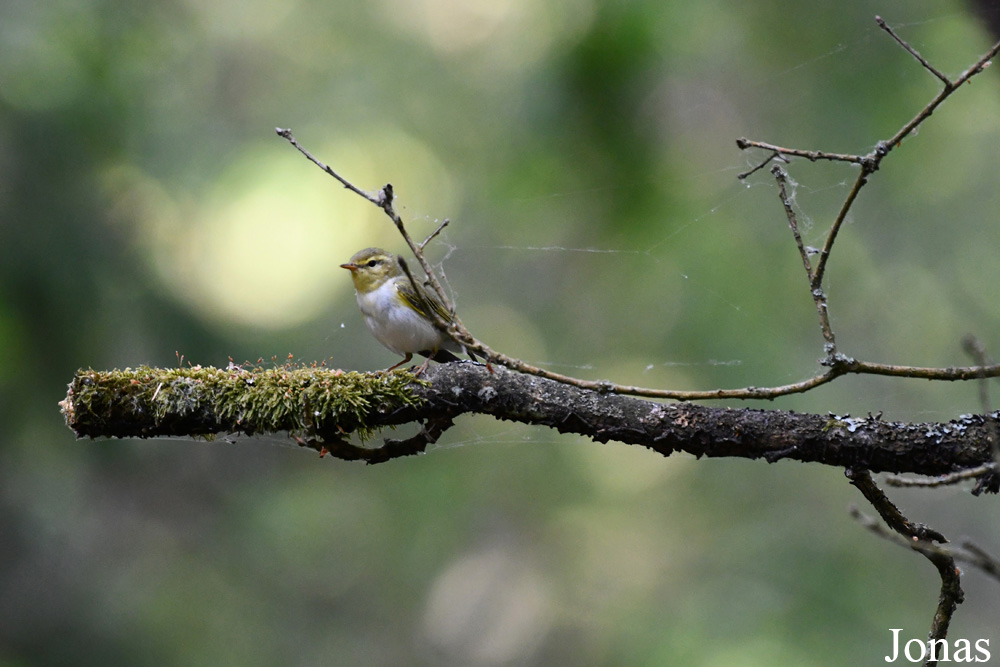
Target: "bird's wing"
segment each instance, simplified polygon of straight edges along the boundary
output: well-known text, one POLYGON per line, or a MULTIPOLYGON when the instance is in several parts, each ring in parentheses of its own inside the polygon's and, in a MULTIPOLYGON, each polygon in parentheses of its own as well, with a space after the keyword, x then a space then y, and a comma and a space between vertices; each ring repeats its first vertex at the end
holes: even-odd
POLYGON ((396 290, 403 301, 410 307, 422 316, 429 319, 428 306, 441 319, 450 324, 453 320, 453 316, 436 297, 424 290, 415 290, 413 285, 406 277, 395 281, 396 290))
MULTIPOLYGON (((396 290, 402 300, 410 307, 422 316, 429 319, 427 312, 428 305, 442 319, 448 323, 454 322, 454 317, 437 298, 427 291, 422 289, 417 292, 409 279, 404 277, 395 281, 396 290)), ((458 360, 445 350, 440 350, 433 358, 438 362, 458 360)), ((478 355, 460 345, 461 349, 474 360, 478 360, 478 355)), ((427 353, 421 352, 426 357, 427 353)))

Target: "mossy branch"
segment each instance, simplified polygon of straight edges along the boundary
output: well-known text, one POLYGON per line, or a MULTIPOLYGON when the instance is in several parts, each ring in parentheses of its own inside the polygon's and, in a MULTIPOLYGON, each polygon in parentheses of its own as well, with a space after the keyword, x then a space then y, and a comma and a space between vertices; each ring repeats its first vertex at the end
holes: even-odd
POLYGON ((947 423, 906 423, 882 421, 877 415, 860 418, 764 410, 714 408, 686 403, 664 403, 589 390, 499 369, 493 374, 478 364, 464 362, 432 366, 419 379, 406 371, 362 373, 312 367, 246 368, 144 368, 107 371, 80 370, 61 405, 68 426, 80 437, 212 436, 229 433, 252 434, 286 432, 299 443, 340 458, 381 461, 418 452, 437 439, 455 417, 468 413, 488 414, 500 419, 552 427, 559 431, 580 434, 601 442, 615 441, 647 447, 666 455, 679 450, 700 456, 817 462, 832 466, 939 476, 991 462, 989 435, 998 417, 968 415, 947 423), (365 443, 377 429, 419 422, 424 427, 418 436, 377 449, 347 442, 352 433, 365 443))

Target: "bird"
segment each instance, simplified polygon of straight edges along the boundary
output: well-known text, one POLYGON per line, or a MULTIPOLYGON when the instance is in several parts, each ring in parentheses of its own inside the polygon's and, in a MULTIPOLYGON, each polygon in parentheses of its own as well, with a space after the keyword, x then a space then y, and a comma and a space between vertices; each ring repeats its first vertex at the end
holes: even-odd
POLYGON ((425 371, 430 361, 445 362, 460 361, 454 352, 466 353, 475 361, 477 357, 438 328, 429 313, 430 308, 441 319, 451 324, 455 318, 438 298, 418 285, 414 285, 401 269, 400 258, 390 252, 375 246, 358 251, 341 267, 350 271, 356 292, 357 302, 368 327, 376 339, 392 352, 404 356, 403 360, 387 369, 391 371, 409 362, 415 352, 427 358, 417 371, 418 375, 425 371))

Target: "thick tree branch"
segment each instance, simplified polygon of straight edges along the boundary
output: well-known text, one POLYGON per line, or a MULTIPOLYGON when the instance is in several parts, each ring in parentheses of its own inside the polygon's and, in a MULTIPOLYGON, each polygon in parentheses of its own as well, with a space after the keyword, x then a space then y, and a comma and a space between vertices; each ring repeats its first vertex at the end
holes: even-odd
POLYGON ((142 369, 105 372, 79 371, 61 405, 68 425, 80 437, 141 437, 289 431, 301 443, 345 459, 385 460, 421 451, 459 415, 477 413, 587 436, 599 442, 615 441, 647 447, 666 455, 680 450, 697 456, 806 461, 859 469, 941 475, 980 466, 991 459, 988 433, 998 416, 965 416, 951 422, 911 424, 884 421, 872 415, 865 418, 762 410, 715 408, 685 403, 669 404, 584 389, 499 369, 493 374, 479 364, 464 362, 432 366, 417 380, 409 372, 361 373, 315 368, 244 369, 239 368, 142 369), (413 422, 429 424, 424 441, 371 455, 342 447, 351 433, 368 439, 374 429, 413 422))

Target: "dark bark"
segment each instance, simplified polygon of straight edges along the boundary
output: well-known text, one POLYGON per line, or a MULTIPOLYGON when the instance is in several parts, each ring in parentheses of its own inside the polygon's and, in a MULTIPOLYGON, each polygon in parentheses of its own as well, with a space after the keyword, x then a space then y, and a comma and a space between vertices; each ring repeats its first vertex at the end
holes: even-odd
POLYGON ((980 465, 990 460, 990 439, 998 416, 966 415, 947 423, 905 423, 884 421, 876 416, 856 418, 773 410, 720 408, 686 403, 663 403, 578 388, 497 368, 495 374, 474 363, 451 363, 431 367, 415 382, 407 373, 365 374, 317 369, 300 369, 286 372, 237 369, 145 369, 107 372, 79 371, 62 406, 68 424, 79 437, 146 437, 289 431, 299 441, 343 458, 381 460, 421 451, 425 443, 434 441, 451 419, 470 412, 589 436, 599 442, 615 441, 644 446, 667 455, 678 450, 701 456, 816 462, 846 468, 939 475, 980 465), (424 437, 413 439, 413 445, 359 455, 344 439, 348 433, 413 422, 431 424, 424 437), (339 406, 349 402, 351 410, 327 408, 332 399, 339 406))

